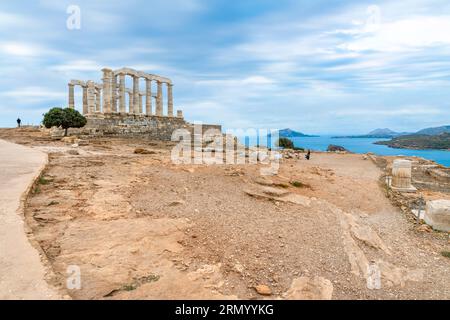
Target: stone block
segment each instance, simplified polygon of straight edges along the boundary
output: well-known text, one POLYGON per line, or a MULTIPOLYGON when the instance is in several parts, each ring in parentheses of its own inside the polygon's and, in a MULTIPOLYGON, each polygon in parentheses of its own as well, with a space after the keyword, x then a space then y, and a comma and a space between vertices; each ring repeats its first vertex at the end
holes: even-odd
POLYGON ((436 230, 447 232, 450 232, 450 200, 433 200, 427 202, 425 215, 424 218, 425 222, 436 230))
POLYGON ((405 192, 415 192, 416 188, 413 187, 411 183, 412 179, 412 163, 408 160, 398 159, 394 160, 392 170, 392 177, 391 188, 396 191, 405 192))

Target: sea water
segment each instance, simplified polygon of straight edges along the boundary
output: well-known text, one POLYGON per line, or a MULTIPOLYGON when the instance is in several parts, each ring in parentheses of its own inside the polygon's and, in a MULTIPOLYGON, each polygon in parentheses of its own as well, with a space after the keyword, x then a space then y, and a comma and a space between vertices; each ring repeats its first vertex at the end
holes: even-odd
POLYGON ((396 156, 416 156, 435 161, 436 162, 447 167, 450 167, 450 151, 440 150, 419 150, 390 148, 389 146, 373 144, 377 141, 391 140, 389 139, 359 138, 333 138, 330 136, 321 136, 319 137, 307 137, 289 138, 294 142, 294 146, 319 151, 326 151, 330 144, 341 146, 354 153, 366 153, 371 152, 377 155, 396 156))
MULTIPOLYGON (((326 151, 330 144, 341 146, 354 153, 359 153, 364 154, 370 152, 377 155, 396 156, 415 156, 435 161, 435 162, 450 168, 450 151, 440 150, 419 150, 405 149, 391 148, 387 146, 374 144, 373 142, 391 140, 389 139, 363 138, 334 138, 331 136, 322 136, 318 137, 304 137, 288 138, 293 141, 295 146, 300 148, 309 149, 313 151, 326 151)), ((247 145, 254 145, 258 144, 265 145, 264 139, 258 140, 253 137, 246 139, 240 136, 238 140, 247 145)))

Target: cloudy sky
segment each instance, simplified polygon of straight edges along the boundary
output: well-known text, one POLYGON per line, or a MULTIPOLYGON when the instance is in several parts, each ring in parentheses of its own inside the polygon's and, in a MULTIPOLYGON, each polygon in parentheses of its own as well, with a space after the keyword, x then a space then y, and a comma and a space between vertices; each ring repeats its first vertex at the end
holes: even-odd
MULTIPOLYGON (((41 115, 50 107, 67 105, 67 82, 71 79, 92 79, 100 82, 102 67, 120 68, 126 66, 170 77, 174 83, 175 108, 184 110, 186 120, 220 123, 229 128, 292 128, 308 133, 364 133, 381 126, 400 131, 410 131, 432 126, 450 124, 450 2, 446 0, 365 1, 309 0, 221 0, 121 1, 32 0, 26 1, 0 1, 0 126, 13 126, 18 115, 27 123, 40 123, 41 115), (67 28, 68 7, 76 4, 81 10, 81 29, 67 28)), ((78 110, 82 102, 77 99, 78 110)))

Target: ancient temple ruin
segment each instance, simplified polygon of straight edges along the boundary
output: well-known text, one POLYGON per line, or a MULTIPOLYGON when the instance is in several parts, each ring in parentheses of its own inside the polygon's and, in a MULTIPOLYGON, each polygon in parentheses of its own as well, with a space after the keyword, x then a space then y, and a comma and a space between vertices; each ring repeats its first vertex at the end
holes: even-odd
MULTIPOLYGON (((75 92, 75 87, 79 85, 82 89, 82 112, 88 121, 84 128, 69 128, 69 134, 80 135, 145 135, 150 138, 162 140, 170 140, 175 129, 185 129, 193 133, 194 126, 184 120, 183 113, 180 109, 174 115, 173 82, 168 78, 135 70, 130 68, 123 68, 116 70, 102 68, 103 75, 101 83, 93 81, 71 80, 68 84, 68 107, 76 109, 75 92), (128 88, 126 84, 127 77, 131 77, 132 88, 128 88), (156 90, 151 89, 156 86, 156 90)), ((202 124, 203 130, 213 129, 221 133, 221 126, 202 124)), ((54 131, 52 135, 60 135, 64 132, 54 131)))
MULTIPOLYGON (((75 86, 79 86, 83 89, 82 113, 87 116, 98 114, 108 114, 113 113, 145 115, 163 117, 163 116, 174 117, 173 90, 173 86, 172 81, 168 78, 135 70, 130 68, 124 68, 113 71, 107 68, 102 69, 103 74, 102 83, 98 83, 91 80, 86 81, 78 80, 72 80, 68 83, 69 95, 68 104, 70 108, 75 108, 75 86), (126 88, 126 76, 132 77, 133 88, 126 88), (141 91, 140 87, 141 79, 145 80, 145 91, 141 91), (152 93, 152 82, 156 83, 157 87, 156 93, 152 93), (163 96, 163 86, 166 86, 166 97, 163 96), (167 100, 166 113, 164 116, 164 104, 167 100), (128 103, 126 103, 126 95, 128 95, 128 103), (145 96, 145 104, 142 102, 145 96), (155 110, 152 109, 155 104, 155 110)), ((179 119, 183 117, 182 111, 178 110, 176 115, 179 119)))

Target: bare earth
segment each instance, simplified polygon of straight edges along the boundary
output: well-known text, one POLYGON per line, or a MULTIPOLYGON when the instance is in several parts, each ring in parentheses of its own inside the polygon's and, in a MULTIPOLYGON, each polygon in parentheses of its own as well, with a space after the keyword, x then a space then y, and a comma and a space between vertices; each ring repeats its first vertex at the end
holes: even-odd
POLYGON ((278 175, 268 178, 260 177, 260 165, 173 165, 170 159, 171 145, 142 139, 94 138, 88 146, 78 147, 79 155, 69 155, 70 145, 0 131, 0 135, 50 153, 49 163, 41 182, 27 200, 26 218, 54 273, 50 283, 61 287, 65 285, 68 265, 80 266, 82 274, 82 289, 67 291, 75 299, 262 299, 266 298, 277 299, 450 299, 450 259, 441 255, 441 251, 450 251, 448 234, 418 232, 417 227, 398 209, 389 202, 379 182, 381 171, 369 160, 364 160, 361 155, 313 154, 311 160, 283 160, 278 175), (381 271, 381 290, 367 289, 367 275, 370 265, 381 271), (134 154, 135 148, 146 148, 151 154, 134 154), (291 186, 290 181, 300 181, 303 185, 291 186))

